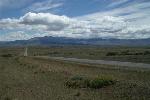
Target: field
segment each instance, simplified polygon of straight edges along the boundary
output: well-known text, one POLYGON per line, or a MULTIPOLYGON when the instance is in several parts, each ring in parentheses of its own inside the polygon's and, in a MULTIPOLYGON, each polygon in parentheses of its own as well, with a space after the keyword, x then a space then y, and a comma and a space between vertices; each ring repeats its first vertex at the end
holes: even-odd
MULTIPOLYGON (((65 57, 84 58, 93 59, 111 60, 124 61, 135 62, 150 63, 150 47, 109 47, 91 46, 53 46, 49 47, 28 47, 29 55, 32 56, 39 56, 48 55, 54 57, 52 56, 65 57)), ((19 49, 21 55, 22 54, 23 48, 22 48, 19 49)), ((14 49, 10 49, 14 52, 15 52, 14 49)), ((7 51, 6 49, 5 51, 7 51)))
POLYGON ((83 47, 79 46, 75 47, 71 46, 67 47, 58 46, 60 47, 29 47, 28 51, 30 56, 28 57, 22 57, 24 49, 23 47, 17 48, 1 48, 0 51, 0 100, 150 100, 150 69, 134 68, 126 68, 117 66, 97 65, 90 65, 86 64, 86 65, 68 62, 56 61, 48 59, 37 58, 33 56, 40 55, 60 56, 71 57, 85 58, 96 59, 119 59, 125 61, 131 61, 138 62, 142 58, 141 62, 145 62, 150 63, 149 54, 150 48, 137 48, 117 47, 113 48, 103 47, 104 48, 96 47, 83 47), (110 85, 99 88, 86 88, 77 87, 73 88, 66 86, 66 82, 72 78, 79 78, 81 77, 85 77, 89 79, 98 77, 106 79, 111 79, 115 81, 115 83, 110 85), (126 51, 126 53, 121 55, 122 51, 126 51), (138 59, 132 59, 136 57, 138 59))

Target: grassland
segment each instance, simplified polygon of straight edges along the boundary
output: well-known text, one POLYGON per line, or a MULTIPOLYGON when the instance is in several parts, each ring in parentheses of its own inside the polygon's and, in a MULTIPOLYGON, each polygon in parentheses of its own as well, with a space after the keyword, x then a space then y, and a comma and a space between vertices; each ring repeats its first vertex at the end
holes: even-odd
MULTIPOLYGON (((1 48, 0 51, 0 100, 150 100, 150 69, 130 68, 125 68, 117 66, 95 65, 84 65, 80 64, 57 61, 46 59, 31 57, 24 57, 20 56, 23 52, 23 48, 1 48), (66 81, 76 76, 91 78, 99 77, 112 79, 117 81, 115 82, 117 83, 97 89, 87 88, 69 88, 65 85, 66 81)), ((30 48, 30 55, 43 55, 50 54, 50 52, 55 52, 60 49, 58 47, 52 48, 30 48)), ((75 47, 72 51, 76 52, 75 47)), ((66 49, 62 52, 67 52, 66 49)), ((77 47, 77 51, 79 51, 78 49, 77 47)), ((80 49, 83 50, 83 48, 80 49)), ((87 53, 86 49, 85 50, 87 53)))
MULTIPOLYGON (((67 57, 81 58, 92 59, 97 59, 108 60, 125 61, 135 62, 150 63, 150 47, 107 47, 101 46, 103 47, 97 46, 53 46, 49 47, 28 47, 28 52, 30 56, 50 56, 67 57)), ((24 48, 24 47, 15 48, 11 48, 5 47, 7 48, 0 49, 0 53, 3 52, 7 53, 12 52, 16 55, 20 54, 21 55, 23 54, 24 48)))

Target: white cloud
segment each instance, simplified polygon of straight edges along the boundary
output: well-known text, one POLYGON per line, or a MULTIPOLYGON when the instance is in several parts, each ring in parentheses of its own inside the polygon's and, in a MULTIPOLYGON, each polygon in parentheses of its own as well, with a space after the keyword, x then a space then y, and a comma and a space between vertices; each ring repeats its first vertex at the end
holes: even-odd
MULTIPOLYGON (((124 4, 124 6, 118 8, 117 6, 115 9, 111 9, 103 12, 98 12, 93 14, 85 15, 84 17, 82 16, 84 18, 98 18, 104 16, 114 16, 118 17, 118 16, 123 18, 128 21, 130 20, 131 21, 135 21, 133 22, 138 21, 140 21, 144 19, 145 21, 145 16, 146 17, 148 17, 149 19, 146 19, 148 21, 150 21, 149 13, 150 14, 149 10, 150 12, 150 2, 143 2, 144 0, 139 1, 141 0, 139 0, 135 1, 137 0, 133 0, 133 2, 130 1, 130 3, 124 4)), ((109 9, 109 4, 108 7, 109 9)), ((144 22, 142 23, 145 24, 144 22)))
POLYGON ((65 16, 61 16, 55 15, 48 13, 32 13, 30 12, 24 15, 25 16, 18 18, 20 19, 9 19, 11 18, 5 19, 1 19, 0 22, 0 27, 1 25, 0 29, 9 29, 24 28, 22 27, 26 28, 26 27, 28 28, 29 26, 32 27, 28 29, 38 29, 36 28, 44 29, 48 31, 59 31, 69 26, 73 21, 73 20, 65 16))
MULTIPOLYGON (((91 14, 84 16, 79 17, 76 19, 85 20, 91 20, 91 24, 93 22, 102 23, 104 23, 97 27, 100 29, 94 29, 94 32, 99 33, 103 32, 103 34, 97 36, 113 37, 116 38, 150 38, 150 16, 149 18, 150 12, 149 14, 150 8, 150 2, 147 2, 143 0, 139 1, 137 1, 139 0, 128 3, 121 7, 113 9, 107 10, 109 11, 94 13, 95 14, 91 14), (98 20, 100 19, 104 20, 102 19, 106 16, 108 16, 108 19, 105 19, 109 22, 104 22, 98 20), (112 18, 114 21, 115 23, 114 22, 113 24, 110 19, 112 18), (116 21, 119 20, 122 22, 120 22, 116 21), (115 20, 113 19, 117 19, 118 20, 115 20), (111 22, 111 23, 107 23, 110 22, 111 22), (102 25, 103 27, 101 27, 102 25)), ((112 4, 113 6, 117 4, 118 5, 116 2, 112 4)), ((120 1, 120 3, 122 2, 124 1, 120 1)), ((110 6, 109 4, 108 8, 110 6)), ((100 25, 100 24, 96 24, 99 25, 100 25)))
POLYGON ((107 15, 99 17, 94 15, 86 16, 78 18, 71 18, 64 16, 55 15, 48 13, 33 13, 29 12, 23 16, 18 19, 4 19, 0 20, 0 29, 3 30, 10 30, 14 33, 2 35, 0 39, 1 40, 10 40, 27 39, 35 37, 52 36, 80 38, 117 38, 121 39, 150 38, 150 25, 146 25, 140 26, 135 25, 131 22, 126 20, 126 18, 119 16, 113 16, 107 15), (27 34, 27 32, 31 33, 33 34, 27 34))
POLYGON ((21 31, 17 31, 19 32, 12 32, 5 34, 1 35, 0 37, 0 41, 8 41, 21 40, 26 40, 31 38, 31 36, 21 31))
POLYGON ((123 4, 129 1, 130 0, 116 0, 115 2, 113 1, 114 2, 110 4, 106 7, 112 8, 110 7, 115 7, 121 4, 123 4))
POLYGON ((43 25, 47 26, 47 29, 50 30, 58 31, 63 29, 69 25, 72 20, 65 16, 59 16, 48 13, 34 13, 28 12, 30 13, 24 14, 26 15, 20 18, 20 23, 27 25, 43 25))
POLYGON ((30 13, 24 14, 26 15, 20 18, 20 22, 21 24, 30 25, 40 25, 44 27, 44 25, 46 29, 47 27, 47 30, 54 31, 59 31, 63 29, 68 26, 70 25, 68 24, 70 24, 72 20, 69 18, 65 16, 61 16, 55 15, 48 13, 34 13, 28 12, 30 13))
POLYGON ((18 20, 14 19, 7 18, 9 19, 4 19, 0 20, 0 29, 13 29, 17 26, 18 26, 17 22, 18 24, 18 20))
POLYGON ((47 1, 37 2, 33 3, 33 4, 25 9, 23 10, 26 12, 45 12, 53 9, 56 8, 63 6, 63 2, 60 1, 62 0, 55 0, 57 1, 51 0, 45 0, 47 1))

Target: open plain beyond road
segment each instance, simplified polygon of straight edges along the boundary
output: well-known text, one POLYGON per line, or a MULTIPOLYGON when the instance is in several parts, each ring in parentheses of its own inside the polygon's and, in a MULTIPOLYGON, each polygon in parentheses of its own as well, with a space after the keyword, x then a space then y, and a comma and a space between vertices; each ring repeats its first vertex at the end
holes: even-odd
POLYGON ((100 60, 96 60, 84 59, 72 58, 58 57, 54 57, 44 56, 40 56, 43 58, 55 59, 56 60, 67 61, 80 63, 87 64, 97 64, 112 65, 118 66, 129 67, 133 67, 146 68, 150 68, 150 64, 140 63, 126 62, 114 61, 100 60))

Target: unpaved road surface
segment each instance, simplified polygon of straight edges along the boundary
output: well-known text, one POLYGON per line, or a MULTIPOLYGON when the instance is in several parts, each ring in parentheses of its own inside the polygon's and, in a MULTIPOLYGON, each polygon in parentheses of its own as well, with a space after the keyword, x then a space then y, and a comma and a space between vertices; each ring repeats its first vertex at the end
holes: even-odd
POLYGON ((42 56, 42 58, 46 58, 58 60, 65 61, 75 62, 79 63, 90 64, 97 64, 112 65, 118 66, 131 67, 135 67, 146 68, 150 68, 150 64, 140 63, 126 62, 114 61, 100 60, 95 60, 85 59, 71 58, 60 57, 56 57, 42 56))

